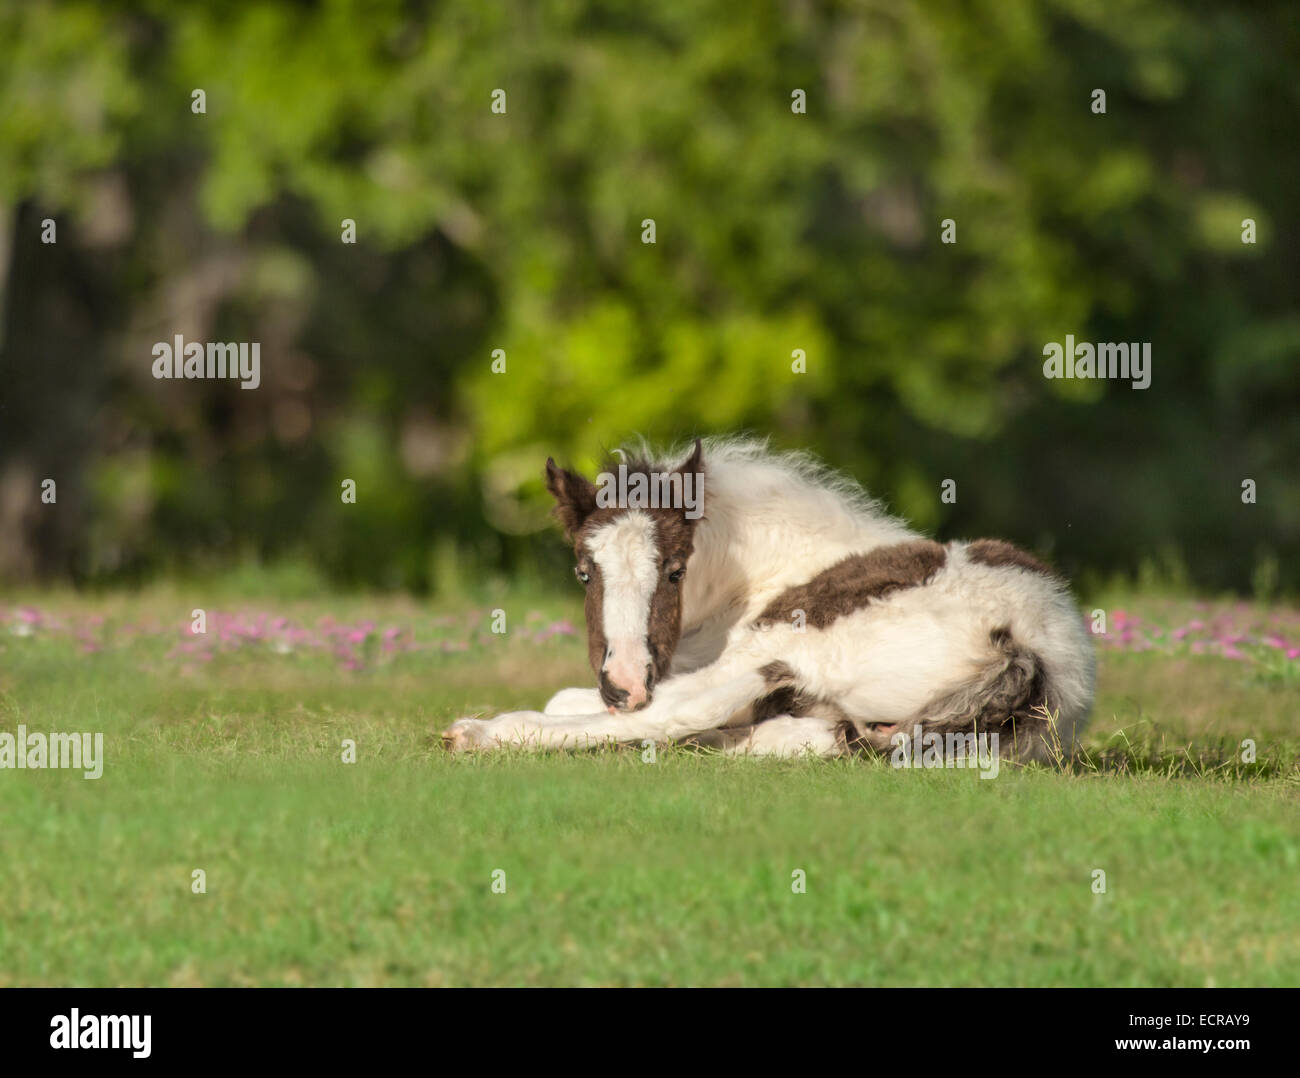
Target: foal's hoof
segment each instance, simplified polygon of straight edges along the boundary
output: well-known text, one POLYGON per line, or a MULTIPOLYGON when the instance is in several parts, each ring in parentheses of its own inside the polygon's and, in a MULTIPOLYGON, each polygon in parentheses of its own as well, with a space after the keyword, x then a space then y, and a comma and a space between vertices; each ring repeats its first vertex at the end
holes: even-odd
POLYGON ((464 718, 456 721, 441 734, 443 747, 449 752, 453 753, 471 751, 488 747, 488 738, 485 731, 485 725, 482 720, 464 718))

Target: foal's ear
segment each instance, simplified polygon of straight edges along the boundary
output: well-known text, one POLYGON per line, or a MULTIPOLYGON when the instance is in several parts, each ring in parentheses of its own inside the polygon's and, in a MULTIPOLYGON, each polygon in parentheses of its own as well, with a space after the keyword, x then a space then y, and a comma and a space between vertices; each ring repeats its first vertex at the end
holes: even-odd
POLYGON ((703 481, 704 467, 701 440, 697 438, 692 453, 675 471, 683 477, 681 488, 683 494, 688 500, 683 509, 683 518, 691 527, 701 518, 703 511, 703 481))
POLYGON ((684 474, 702 474, 704 469, 702 449, 702 439, 696 438, 692 454, 675 470, 684 474))
POLYGON ((552 458, 548 458, 546 466, 546 486, 556 501, 555 513, 569 539, 573 538, 584 522, 597 507, 595 486, 584 477, 574 472, 558 468, 552 458))

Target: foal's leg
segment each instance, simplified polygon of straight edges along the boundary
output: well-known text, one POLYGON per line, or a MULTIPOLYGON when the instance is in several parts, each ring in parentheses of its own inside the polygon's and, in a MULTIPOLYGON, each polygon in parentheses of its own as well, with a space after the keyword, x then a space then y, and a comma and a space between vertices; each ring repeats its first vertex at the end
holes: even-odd
POLYGON ((768 681, 756 666, 747 662, 748 669, 735 663, 720 664, 666 681, 649 706, 637 712, 555 716, 529 712, 508 713, 489 720, 460 719, 442 735, 447 748, 454 750, 517 745, 548 749, 586 749, 619 742, 668 741, 692 736, 724 725, 733 715, 767 693, 768 681))
POLYGON ((543 710, 545 715, 577 715, 596 714, 605 709, 597 689, 567 688, 558 692, 548 701, 543 710))
POLYGON ((838 720, 807 716, 779 715, 752 726, 733 730, 719 730, 719 734, 741 736, 729 738, 720 746, 727 755, 744 755, 790 757, 804 755, 812 755, 828 758, 847 754, 847 744, 841 728, 844 724, 838 720))

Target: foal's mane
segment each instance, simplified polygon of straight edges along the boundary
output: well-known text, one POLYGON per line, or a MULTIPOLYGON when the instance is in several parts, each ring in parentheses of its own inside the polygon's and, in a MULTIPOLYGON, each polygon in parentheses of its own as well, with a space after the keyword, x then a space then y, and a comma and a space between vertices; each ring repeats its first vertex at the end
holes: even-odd
MULTIPOLYGON (((802 493, 822 496, 835 502, 839 510, 872 522, 893 520, 887 510, 852 478, 831 468, 810 453, 801 450, 779 451, 770 448, 769 439, 746 435, 703 438, 703 475, 742 481, 745 472, 778 472, 802 493)), ((620 448, 626 459, 619 461, 611 451, 611 464, 625 463, 630 473, 666 472, 678 467, 691 455, 694 440, 670 446, 654 447, 645 438, 635 437, 620 448)))

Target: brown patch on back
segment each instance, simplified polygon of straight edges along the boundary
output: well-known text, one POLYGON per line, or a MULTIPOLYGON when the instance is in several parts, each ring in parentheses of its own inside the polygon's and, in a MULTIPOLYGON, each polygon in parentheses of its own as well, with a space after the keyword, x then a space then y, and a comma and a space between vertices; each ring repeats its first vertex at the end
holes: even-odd
POLYGON ((820 573, 804 584, 789 588, 774 599, 760 615, 758 623, 790 622, 797 611, 803 611, 808 625, 822 630, 838 619, 902 589, 926 584, 947 561, 944 546, 930 540, 916 540, 878 548, 863 554, 851 555, 820 573))
POLYGON ((996 567, 1015 567, 1056 579, 1057 575, 1053 569, 1032 555, 1005 541, 993 539, 981 539, 970 542, 966 548, 968 558, 975 563, 996 567))

